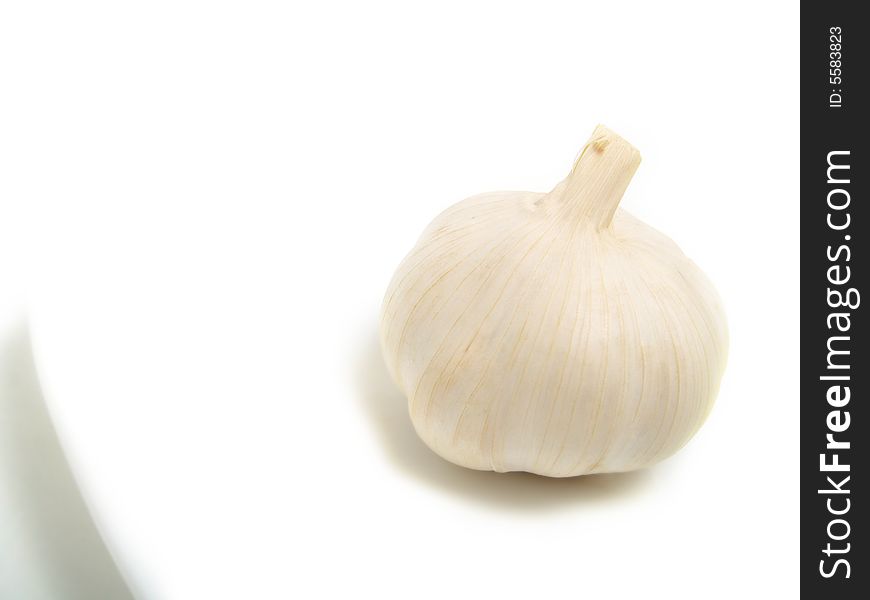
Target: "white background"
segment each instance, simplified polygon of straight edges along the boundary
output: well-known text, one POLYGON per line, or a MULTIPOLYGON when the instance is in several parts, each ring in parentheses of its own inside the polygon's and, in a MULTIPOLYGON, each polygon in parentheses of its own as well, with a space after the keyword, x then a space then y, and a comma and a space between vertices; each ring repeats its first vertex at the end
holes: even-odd
MULTIPOLYGON (((0 11, 0 278, 4 307, 19 306, 27 313, 44 400, 84 499, 131 590, 141 599, 240 598, 636 598, 792 598, 798 594, 798 4, 754 1, 719 7, 697 2, 357 2, 288 2, 5 3, 0 11), (639 147, 644 159, 622 206, 669 235, 706 271, 723 296, 730 322, 731 356, 717 405, 703 429, 682 452, 659 466, 636 474, 564 480, 473 472, 444 463, 418 441, 381 361, 376 338, 378 307, 393 270, 435 213, 468 195, 498 189, 548 190, 566 174, 588 134, 601 121, 639 147)), ((26 568, 0 571, 1 583, 24 598, 76 597, 77 575, 15 554, 26 568), (62 576, 67 595, 46 592, 62 576)), ((0 556, 34 535, 7 509, 0 556)), ((8 468, 0 480, 7 497, 22 484, 8 468)))

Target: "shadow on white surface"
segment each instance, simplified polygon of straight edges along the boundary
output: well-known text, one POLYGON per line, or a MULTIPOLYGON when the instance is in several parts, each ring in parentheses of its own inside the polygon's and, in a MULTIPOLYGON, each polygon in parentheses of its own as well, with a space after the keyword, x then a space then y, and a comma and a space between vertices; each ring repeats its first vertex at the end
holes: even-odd
POLYGON ((405 398, 392 381, 382 358, 377 334, 369 334, 363 341, 358 353, 355 376, 361 403, 383 445, 386 455, 402 473, 423 483, 459 497, 510 510, 527 511, 574 507, 591 502, 601 502, 643 491, 651 478, 649 469, 627 473, 594 475, 570 478, 550 478, 527 473, 498 473, 470 470, 452 464, 436 455, 417 436, 409 417, 405 398))
POLYGON ((117 600, 133 598, 94 524, 65 458, 44 401, 33 362, 29 337, 22 323, 10 329, 0 330, 0 599, 117 600))

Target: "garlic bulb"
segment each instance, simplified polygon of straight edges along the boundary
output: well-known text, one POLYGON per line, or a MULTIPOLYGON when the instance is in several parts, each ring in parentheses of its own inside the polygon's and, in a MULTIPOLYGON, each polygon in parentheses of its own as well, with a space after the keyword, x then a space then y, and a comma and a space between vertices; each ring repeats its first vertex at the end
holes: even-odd
POLYGON ((701 271, 668 238, 617 207, 641 159, 637 150, 611 131, 599 125, 568 176, 549 193, 497 192, 472 197, 447 209, 431 223, 395 273, 384 300, 381 325, 382 349, 391 375, 408 398, 410 414, 417 433, 437 454, 457 464, 479 470, 524 471, 556 477, 637 469, 656 463, 677 451, 696 433, 711 409, 726 362, 727 334, 725 318, 716 292, 701 271))

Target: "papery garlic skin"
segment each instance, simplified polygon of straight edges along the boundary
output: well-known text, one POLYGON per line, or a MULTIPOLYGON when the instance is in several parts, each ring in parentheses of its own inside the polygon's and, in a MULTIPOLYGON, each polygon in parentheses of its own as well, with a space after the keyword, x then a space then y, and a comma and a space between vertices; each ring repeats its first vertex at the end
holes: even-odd
POLYGON ((431 223, 396 272, 384 298, 381 325, 382 351, 393 378, 406 395, 413 424, 422 440, 444 459, 472 469, 528 472, 557 477, 632 470, 654 464, 679 450, 701 426, 713 405, 725 366, 728 342, 725 316, 716 292, 701 270, 667 237, 616 207, 641 159, 637 151, 614 133, 599 125, 568 177, 549 193, 499 192, 472 197, 447 209, 431 223))

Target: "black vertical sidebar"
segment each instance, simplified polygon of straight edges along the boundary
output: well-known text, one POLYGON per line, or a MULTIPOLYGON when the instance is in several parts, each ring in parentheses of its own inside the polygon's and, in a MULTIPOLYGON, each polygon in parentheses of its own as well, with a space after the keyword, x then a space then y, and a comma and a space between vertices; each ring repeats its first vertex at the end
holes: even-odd
POLYGON ((870 146, 866 114, 870 109, 866 83, 870 70, 867 49, 870 38, 870 22, 861 16, 863 3, 801 2, 800 60, 801 192, 801 353, 801 485, 801 540, 800 544, 801 592, 808 598, 830 598, 840 600, 870 597, 870 534, 867 530, 870 498, 870 475, 866 458, 870 439, 870 364, 866 350, 870 345, 868 325, 870 262, 867 251, 870 228, 870 146))

